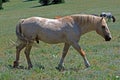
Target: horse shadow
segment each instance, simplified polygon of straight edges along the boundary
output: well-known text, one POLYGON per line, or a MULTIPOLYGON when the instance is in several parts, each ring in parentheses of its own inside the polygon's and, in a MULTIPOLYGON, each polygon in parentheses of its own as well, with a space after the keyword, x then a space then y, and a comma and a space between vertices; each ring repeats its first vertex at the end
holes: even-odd
MULTIPOLYGON (((27 70, 31 70, 26 67, 21 65, 20 65, 16 67, 13 67, 13 65, 7 65, 5 66, 9 69, 20 69, 27 70)), ((44 69, 46 68, 42 65, 36 65, 36 68, 43 69, 44 69)))
MULTIPOLYGON (((34 6, 30 7, 30 8, 34 8, 43 7, 43 5, 38 5, 34 6)), ((46 4, 46 6, 47 6, 47 5, 46 4)))
POLYGON ((10 65, 5 66, 9 69, 26 69, 28 68, 23 66, 19 65, 21 66, 14 67, 11 65, 10 65))
MULTIPOLYGON (((82 70, 85 71, 90 69, 88 68, 81 69, 79 68, 65 68, 64 70, 60 70, 56 69, 57 71, 62 72, 71 71, 78 72, 82 70)), ((26 67, 21 65, 15 68, 11 65, 7 65, 7 68, 10 69, 18 69, 29 70, 31 70, 26 67)), ((42 70, 44 70, 46 68, 42 65, 35 65, 37 69, 38 68, 42 70)))
POLYGON ((74 72, 85 71, 89 70, 91 68, 86 68, 82 69, 78 68, 66 68, 63 70, 57 70, 60 72, 65 72, 70 71, 74 72))

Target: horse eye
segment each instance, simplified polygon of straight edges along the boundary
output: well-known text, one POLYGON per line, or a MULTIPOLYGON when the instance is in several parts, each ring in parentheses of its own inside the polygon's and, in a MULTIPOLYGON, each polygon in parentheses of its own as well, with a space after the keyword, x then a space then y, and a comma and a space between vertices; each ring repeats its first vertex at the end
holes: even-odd
POLYGON ((102 29, 105 29, 105 26, 102 26, 102 29))

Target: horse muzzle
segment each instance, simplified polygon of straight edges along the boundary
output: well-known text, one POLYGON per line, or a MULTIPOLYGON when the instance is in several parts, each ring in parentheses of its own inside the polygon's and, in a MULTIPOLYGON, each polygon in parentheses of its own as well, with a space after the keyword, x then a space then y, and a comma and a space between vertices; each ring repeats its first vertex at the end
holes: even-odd
POLYGON ((105 37, 105 41, 109 41, 113 38, 110 36, 106 35, 105 37))

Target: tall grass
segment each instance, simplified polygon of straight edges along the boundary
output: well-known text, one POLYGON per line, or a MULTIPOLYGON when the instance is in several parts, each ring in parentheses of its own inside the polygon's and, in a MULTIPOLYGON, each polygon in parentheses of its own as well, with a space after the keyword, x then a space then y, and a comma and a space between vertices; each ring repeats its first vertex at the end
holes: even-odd
MULTIPOLYGON (((3 4, 4 10, 0 10, 0 80, 120 80, 120 32, 119 34, 120 29, 119 27, 120 15, 119 11, 120 5, 119 6, 120 2, 119 0, 111 0, 107 1, 101 0, 67 0, 62 4, 52 5, 41 7, 37 0, 36 1, 24 2, 20 0, 11 0, 10 2, 3 4), (9 48, 11 44, 11 40, 15 41, 16 40, 15 31, 15 27, 19 19, 34 16, 40 16, 44 17, 53 18, 56 16, 62 16, 69 15, 77 13, 83 13, 92 14, 94 13, 99 14, 103 11, 110 12, 112 12, 114 16, 115 16, 117 21, 114 23, 108 23, 108 25, 111 31, 113 37, 112 41, 108 42, 105 42, 104 39, 99 36, 94 32, 89 33, 81 37, 80 43, 79 43, 81 46, 85 51, 89 61, 90 61, 91 65, 90 69, 85 69, 85 66, 84 66, 82 57, 71 47, 70 48, 65 60, 65 66, 66 70, 62 72, 57 71, 55 68, 57 65, 61 56, 63 45, 64 44, 57 44, 51 45, 41 42, 38 46, 40 47, 33 47, 32 51, 31 52, 31 56, 32 62, 34 67, 30 70, 22 69, 14 69, 10 66, 12 65, 14 60, 15 60, 15 47, 11 48, 9 48)), ((20 58, 20 65, 27 67, 27 64, 25 56, 22 50, 20 58)))

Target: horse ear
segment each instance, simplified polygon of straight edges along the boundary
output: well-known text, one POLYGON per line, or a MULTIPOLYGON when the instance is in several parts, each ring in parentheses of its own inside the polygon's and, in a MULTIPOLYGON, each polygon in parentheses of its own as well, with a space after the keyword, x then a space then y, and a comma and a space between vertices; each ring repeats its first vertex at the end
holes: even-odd
POLYGON ((102 22, 103 18, 103 16, 100 21, 102 22))

